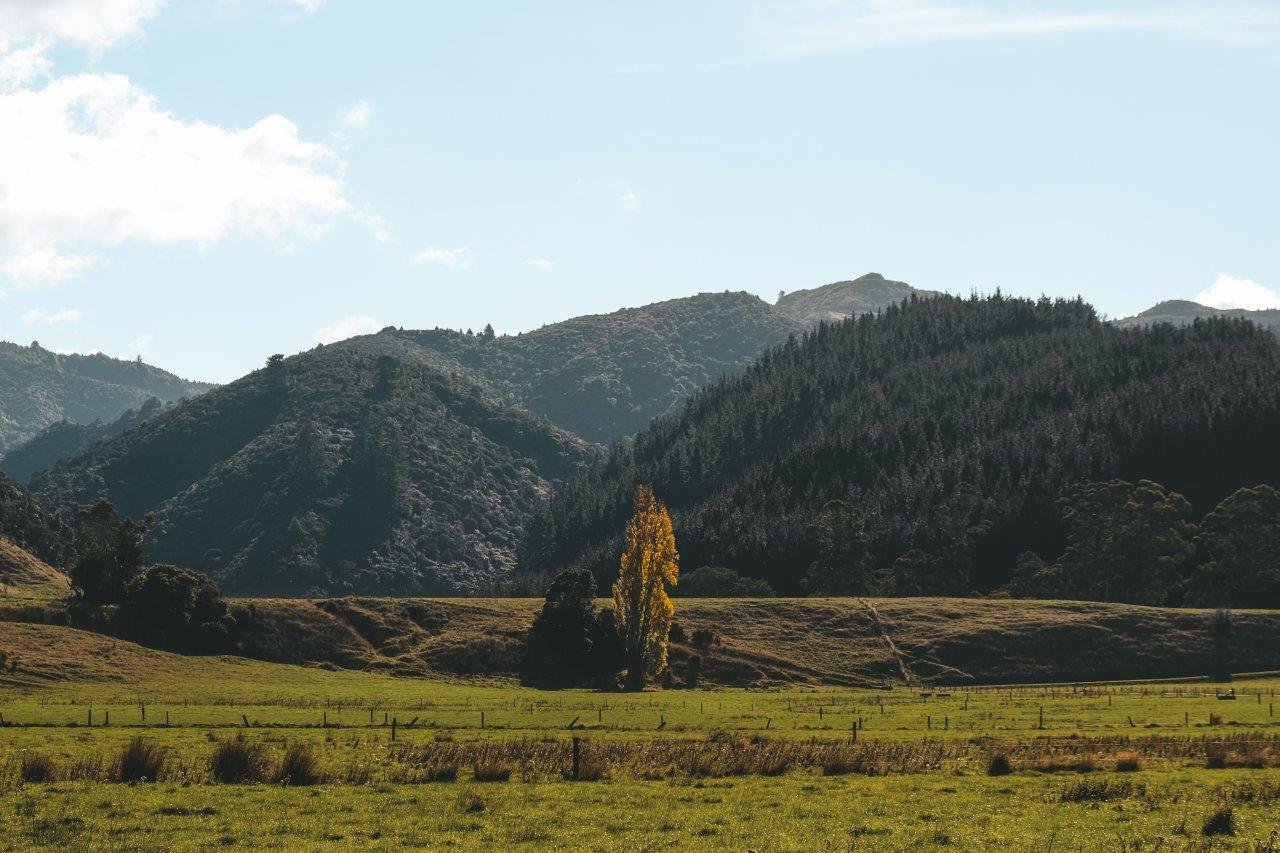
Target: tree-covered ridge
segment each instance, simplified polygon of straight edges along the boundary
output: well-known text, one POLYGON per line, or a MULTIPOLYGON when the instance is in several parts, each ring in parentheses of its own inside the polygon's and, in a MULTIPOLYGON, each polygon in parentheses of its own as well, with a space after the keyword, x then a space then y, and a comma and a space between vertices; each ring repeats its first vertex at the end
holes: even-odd
POLYGON ((1179 490, 1202 512, 1243 484, 1280 480, 1280 343, 1251 323, 1205 320, 1189 326, 1121 329, 1100 322, 1092 308, 1078 300, 1032 300, 936 297, 828 326, 771 350, 741 376, 717 382, 692 397, 681 412, 660 420, 564 482, 530 521, 522 565, 539 571, 574 565, 590 567, 602 581, 612 576, 632 489, 647 482, 671 510, 685 565, 720 565, 767 580, 781 592, 794 592, 817 554, 819 513, 831 499, 849 500, 865 518, 875 567, 902 563, 914 576, 927 577, 957 540, 966 543, 973 587, 987 590, 1010 580, 1018 552, 1060 553, 1064 542, 1054 502, 1074 483, 1116 477, 1153 479, 1179 490))
POLYGON ((1123 327, 1144 326, 1160 323, 1170 323, 1176 325, 1185 325, 1193 322, 1197 319, 1206 319, 1214 317, 1249 320, 1276 333, 1280 333, 1280 309, 1251 310, 1243 309, 1219 309, 1186 300, 1168 300, 1159 303, 1136 315, 1115 320, 1115 324, 1123 327))
POLYGON ((808 326, 823 322, 832 322, 863 314, 879 312, 912 296, 927 297, 936 296, 936 292, 916 289, 905 283, 886 279, 878 273, 868 273, 853 280, 836 282, 810 289, 799 290, 781 294, 775 306, 783 313, 808 326))
POLYGON ((78 424, 64 419, 46 427, 33 437, 13 448, 0 459, 0 469, 7 475, 25 483, 31 481, 35 474, 53 467, 58 461, 71 458, 86 450, 94 443, 115 437, 155 416, 163 409, 164 404, 154 396, 137 408, 131 408, 113 421, 107 423, 97 420, 87 424, 78 424))
POLYGON ((443 593, 470 590, 510 573, 522 524, 551 481, 562 476, 587 453, 584 443, 534 416, 496 399, 459 366, 389 334, 357 338, 285 359, 273 357, 267 366, 234 383, 173 407, 122 435, 99 444, 36 478, 35 488, 47 502, 65 512, 106 496, 128 517, 155 516, 147 540, 147 562, 169 562, 207 573, 227 592, 244 594, 443 593))
POLYGON ((188 381, 140 361, 124 361, 101 355, 58 354, 33 344, 26 347, 0 341, 0 454, 33 436, 46 426, 64 420, 82 424, 114 420, 127 410, 141 405, 152 397, 172 401, 199 394, 213 387, 206 383, 188 381))
POLYGON ((770 347, 807 327, 751 294, 740 292, 706 293, 606 314, 577 317, 519 335, 466 334, 450 330, 394 331, 386 332, 459 361, 520 405, 589 440, 603 443, 635 433, 657 416, 673 410, 696 389, 724 375, 738 373, 770 347))
POLYGON ((47 563, 57 565, 61 563, 66 545, 67 529, 64 523, 48 509, 25 487, 0 473, 0 537, 8 540, 47 563))

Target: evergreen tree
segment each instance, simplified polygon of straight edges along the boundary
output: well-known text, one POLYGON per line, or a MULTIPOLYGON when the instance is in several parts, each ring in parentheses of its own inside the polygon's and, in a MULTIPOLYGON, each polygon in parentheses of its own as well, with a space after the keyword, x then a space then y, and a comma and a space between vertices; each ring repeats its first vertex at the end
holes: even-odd
POLYGON ((1189 598, 1199 605, 1273 608, 1280 607, 1280 494, 1269 485, 1240 489, 1224 500, 1202 520, 1196 540, 1202 565, 1190 585, 1189 598))

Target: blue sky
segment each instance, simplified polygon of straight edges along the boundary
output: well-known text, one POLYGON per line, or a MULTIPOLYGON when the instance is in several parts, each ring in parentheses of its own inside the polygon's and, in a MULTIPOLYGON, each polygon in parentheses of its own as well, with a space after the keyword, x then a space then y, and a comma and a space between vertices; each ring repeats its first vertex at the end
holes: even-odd
POLYGON ((743 289, 766 296, 874 271, 929 289, 1083 296, 1114 317, 1174 296, 1247 307, 1280 306, 1280 6, 1275 3, 981 2, 977 0, 644 3, 392 2, 385 0, 0 0, 0 338, 62 349, 136 355, 186 376, 227 382, 278 353, 382 326, 526 329, 561 319, 710 290, 743 289))

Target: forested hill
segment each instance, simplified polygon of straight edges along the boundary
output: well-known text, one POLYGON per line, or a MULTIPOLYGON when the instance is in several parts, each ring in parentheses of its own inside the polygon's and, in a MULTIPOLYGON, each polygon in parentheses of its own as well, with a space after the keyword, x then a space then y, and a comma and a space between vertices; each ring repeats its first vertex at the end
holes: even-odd
POLYGON ((1054 501, 1070 483, 1112 477, 1150 477, 1187 495, 1202 512, 1244 483, 1280 482, 1280 342, 1250 323, 1212 319, 1189 326, 1122 329, 1100 322, 1091 307, 1079 301, 1029 301, 998 296, 983 299, 940 296, 819 329, 769 352, 741 376, 713 384, 692 397, 681 412, 656 422, 562 484, 529 524, 522 566, 531 570, 588 565, 604 580, 613 574, 634 485, 648 482, 672 510, 683 566, 720 565, 766 579, 780 591, 795 592, 817 549, 812 524, 827 501, 842 497, 867 515, 868 534, 881 568, 913 547, 930 553, 969 541, 976 588, 989 589, 1009 579, 1015 555, 1027 549, 1058 554, 1061 544, 1054 501))
POLYGON ((558 425, 590 441, 603 443, 634 433, 657 416, 674 409, 696 389, 720 376, 740 372, 766 349, 807 327, 753 295, 743 292, 706 293, 606 314, 577 317, 516 336, 493 337, 442 330, 384 332, 460 361, 505 394, 512 401, 542 415, 558 425))
POLYGON ((1196 320, 1217 317, 1249 320, 1280 335, 1280 309, 1256 310, 1234 309, 1220 309, 1185 300, 1169 300, 1160 303, 1136 315, 1115 320, 1114 324, 1123 327, 1145 326, 1160 323, 1170 323, 1176 325, 1186 325, 1196 320))
POLYGON ((937 295, 934 291, 918 290, 905 283, 886 279, 878 273, 869 273, 853 280, 836 282, 815 288, 795 291, 781 295, 776 305, 779 311, 808 326, 823 322, 832 322, 863 314, 879 312, 912 296, 929 297, 937 295))
POLYGON ((587 445, 541 419, 497 400, 457 365, 388 334, 357 338, 280 360, 233 383, 173 407, 37 477, 34 488, 47 504, 65 511, 106 496, 127 516, 156 515, 147 543, 148 561, 173 563, 207 572, 229 593, 293 595, 449 593, 471 591, 511 572, 523 521, 554 478, 562 477, 587 453, 587 445))
POLYGON ((0 455, 49 425, 65 419, 80 424, 114 420, 127 410, 139 406, 152 397, 172 401, 202 393, 212 387, 205 383, 187 381, 160 369, 137 361, 124 361, 101 355, 63 355, 46 350, 35 344, 26 347, 0 341, 0 455))
POLYGON ((64 419, 46 427, 31 438, 11 449, 0 458, 0 472, 28 484, 34 475, 54 466, 58 461, 76 456, 97 442, 113 438, 149 420, 161 411, 164 405, 154 396, 137 408, 128 410, 115 420, 107 423, 97 420, 87 424, 78 424, 64 419))

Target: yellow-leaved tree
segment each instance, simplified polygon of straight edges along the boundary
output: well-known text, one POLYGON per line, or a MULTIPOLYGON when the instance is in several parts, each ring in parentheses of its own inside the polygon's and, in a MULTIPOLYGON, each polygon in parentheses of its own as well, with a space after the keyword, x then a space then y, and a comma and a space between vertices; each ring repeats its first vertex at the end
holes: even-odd
POLYGON ((678 583, 678 555, 671 519, 665 507, 656 499, 650 486, 642 484, 635 489, 633 515, 626 527, 627 547, 620 560, 620 574, 613 587, 614 607, 626 653, 628 687, 641 689, 649 678, 657 675, 666 668, 668 639, 674 608, 666 588, 678 583))

